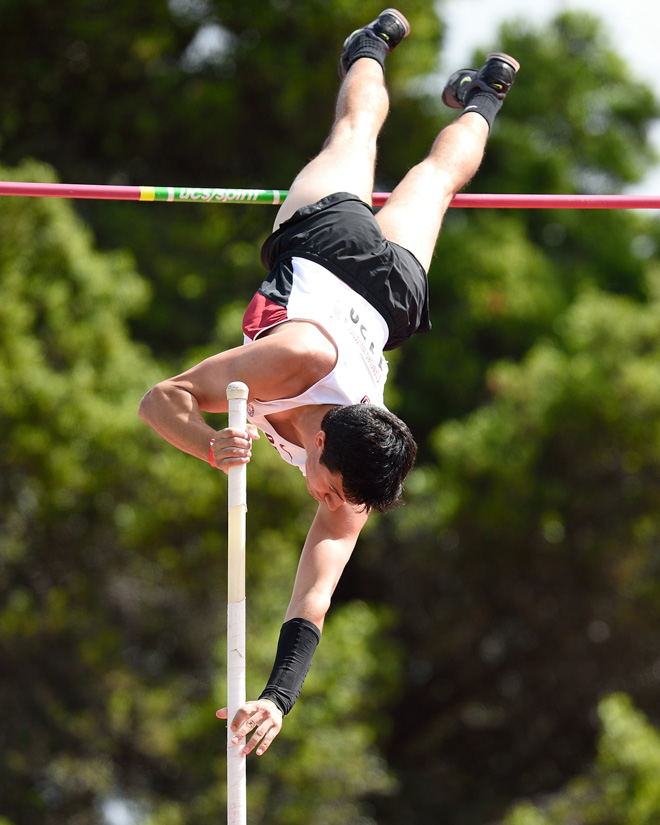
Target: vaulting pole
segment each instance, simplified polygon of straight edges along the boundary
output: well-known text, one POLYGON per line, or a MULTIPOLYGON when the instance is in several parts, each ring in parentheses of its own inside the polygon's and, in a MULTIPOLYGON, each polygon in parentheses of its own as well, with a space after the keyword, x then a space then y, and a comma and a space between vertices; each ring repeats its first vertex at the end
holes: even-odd
MULTIPOLYGON (((232 744, 231 721, 238 710, 246 702, 246 635, 245 630, 246 608, 245 577, 246 545, 246 464, 230 467, 228 474, 228 589, 227 624, 227 825, 246 825, 246 757, 242 752, 243 744, 232 744)), ((246 407, 249 388, 242 382, 231 382, 226 391, 229 407, 229 428, 246 430, 246 407)))
MULTIPOLYGON (((49 197, 58 198, 136 201, 146 202, 231 203, 278 205, 285 200, 289 190, 266 190, 208 187, 118 186, 48 183, 0 182, 0 196, 49 197)), ((463 208, 534 209, 660 209, 660 196, 640 195, 624 195, 542 194, 538 195, 518 194, 458 194, 454 198, 450 206, 463 208)), ((372 198, 373 206, 383 206, 392 193, 374 193, 372 198)))

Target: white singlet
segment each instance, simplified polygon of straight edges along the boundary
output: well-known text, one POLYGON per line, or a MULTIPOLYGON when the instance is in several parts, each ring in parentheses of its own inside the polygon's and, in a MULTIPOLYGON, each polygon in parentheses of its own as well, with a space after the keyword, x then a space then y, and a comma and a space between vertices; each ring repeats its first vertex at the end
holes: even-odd
MULTIPOLYGON (((305 474, 306 453, 303 448, 284 440, 271 425, 266 416, 306 405, 347 405, 366 403, 384 407, 383 395, 388 369, 383 349, 388 337, 388 327, 381 315, 362 297, 338 278, 320 265, 306 259, 292 258, 293 278, 290 292, 285 297, 286 320, 301 319, 313 321, 329 334, 337 349, 337 361, 332 371, 299 396, 271 401, 250 400, 247 407, 248 419, 262 431, 284 460, 300 469, 305 474)), ((253 339, 245 336, 244 343, 248 344, 266 330, 278 324, 271 324, 260 329, 253 339)))

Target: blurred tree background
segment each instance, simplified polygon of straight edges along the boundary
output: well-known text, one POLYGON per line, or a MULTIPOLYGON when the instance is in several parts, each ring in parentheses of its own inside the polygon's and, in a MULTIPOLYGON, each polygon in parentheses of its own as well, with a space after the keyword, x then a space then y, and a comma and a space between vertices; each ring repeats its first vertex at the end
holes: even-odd
MULTIPOLYGON (((342 581, 303 695, 267 757, 249 760, 249 822, 290 825, 430 823, 532 825, 651 825, 658 808, 658 689, 660 685, 660 280, 658 223, 652 214, 613 212, 451 210, 430 273, 434 331, 393 354, 388 403, 410 423, 422 447, 403 509, 371 521, 342 581)), ((275 216, 269 207, 75 202, 4 198, 0 200, 0 692, 0 822, 4 825, 206 825, 224 817, 224 727, 213 716, 224 701, 225 479, 162 442, 136 418, 139 398, 155 381, 239 341, 241 310, 261 278, 259 248, 275 216)), ((301 165, 317 151, 331 122, 339 46, 346 34, 382 10, 373 2, 262 0, 84 0, 5 0, 0 7, 5 44, 1 54, 0 178, 16 180, 286 188, 301 165)), ((474 59, 497 47, 513 53, 523 65, 471 190, 486 192, 616 192, 642 177, 653 157, 647 131, 660 112, 650 90, 635 79, 596 18, 565 13, 541 30, 512 23, 474 59)), ((255 695, 269 671, 299 552, 313 509, 301 479, 260 444, 249 473, 248 690, 255 695)), ((387 62, 393 108, 382 138, 377 189, 388 190, 421 155, 452 115, 438 105, 443 5, 407 0, 413 35, 387 62)))

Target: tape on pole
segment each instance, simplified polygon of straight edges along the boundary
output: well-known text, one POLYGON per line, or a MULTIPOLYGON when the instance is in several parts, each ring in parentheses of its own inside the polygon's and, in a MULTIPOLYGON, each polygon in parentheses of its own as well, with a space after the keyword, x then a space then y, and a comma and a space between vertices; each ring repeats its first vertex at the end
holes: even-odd
POLYGON ((238 708, 246 702, 245 659, 245 600, 228 604, 227 620, 227 703, 229 714, 227 732, 227 825, 245 825, 247 817, 247 809, 246 756, 242 752, 245 743, 231 744, 232 734, 229 723, 238 708))

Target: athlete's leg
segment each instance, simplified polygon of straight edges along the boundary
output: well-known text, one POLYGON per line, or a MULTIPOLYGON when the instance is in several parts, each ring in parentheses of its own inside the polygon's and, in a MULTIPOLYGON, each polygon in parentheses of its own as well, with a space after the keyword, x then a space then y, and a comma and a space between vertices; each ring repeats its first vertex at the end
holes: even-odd
POLYGON ((428 271, 445 213, 455 194, 469 182, 478 169, 482 160, 491 125, 519 67, 514 59, 501 53, 492 53, 479 71, 462 70, 452 75, 443 94, 443 102, 454 108, 466 108, 461 116, 438 135, 427 158, 412 168, 396 188, 376 218, 386 238, 410 250, 428 271))
POLYGON ((377 139, 388 112, 389 100, 384 79, 384 63, 386 55, 409 33, 410 27, 404 16, 395 9, 386 9, 374 21, 355 31, 344 42, 339 65, 339 74, 343 81, 339 92, 332 129, 321 153, 303 168, 294 181, 275 221, 275 229, 299 209, 335 192, 345 191, 356 195, 370 204, 373 187, 377 139))
POLYGON ((482 159, 489 131, 487 122, 478 114, 470 112, 465 114, 439 134, 427 158, 412 168, 394 190, 384 207, 375 215, 385 237, 411 251, 423 266, 428 271, 445 213, 455 194, 469 182, 478 169, 482 159))
POLYGON ((350 192, 370 203, 373 186, 377 139, 389 109, 389 100, 381 66, 372 58, 360 58, 351 66, 340 88, 337 102, 335 120, 328 138, 320 154, 307 164, 298 175, 291 186, 287 198, 277 214, 274 229, 290 217, 300 208, 337 191, 350 192))

